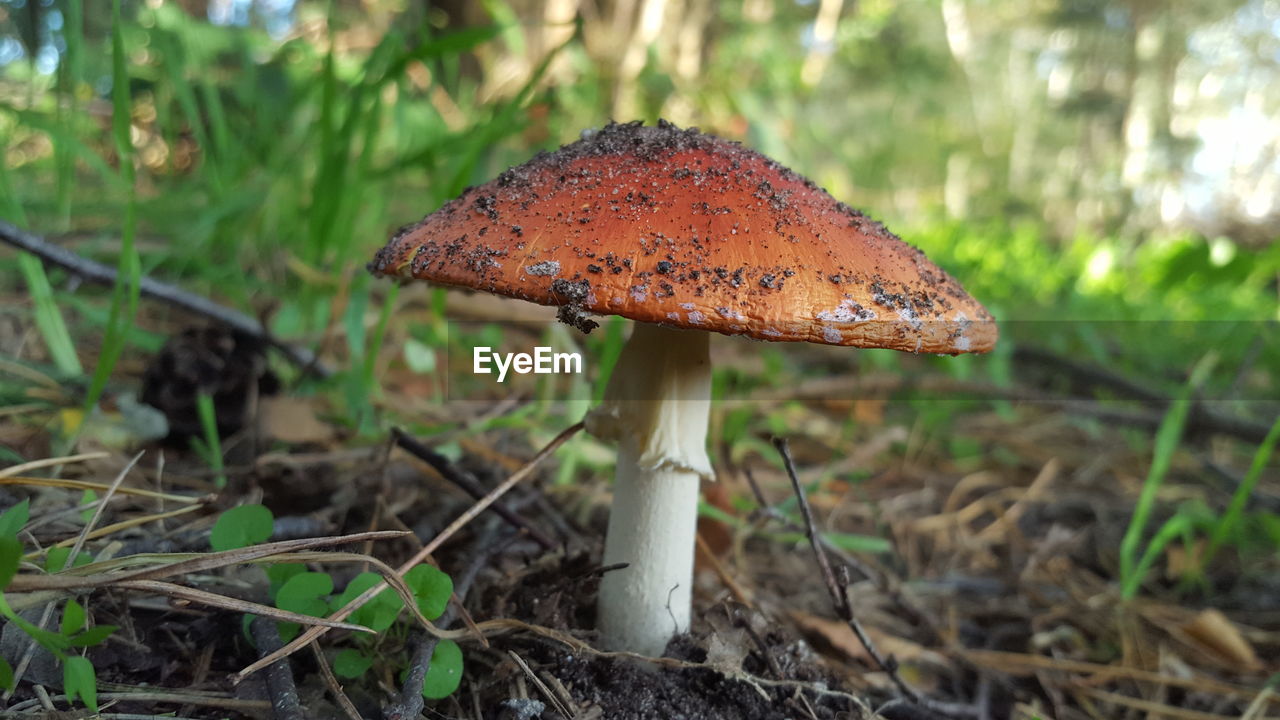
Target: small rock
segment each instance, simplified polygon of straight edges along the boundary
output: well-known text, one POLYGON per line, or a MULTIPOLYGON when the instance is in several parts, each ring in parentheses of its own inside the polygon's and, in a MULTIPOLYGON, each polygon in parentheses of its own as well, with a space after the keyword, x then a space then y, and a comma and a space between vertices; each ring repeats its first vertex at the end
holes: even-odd
POLYGON ((538 700, 513 698, 507 700, 502 703, 500 715, 501 720, 534 720, 541 717, 546 708, 544 703, 538 700))

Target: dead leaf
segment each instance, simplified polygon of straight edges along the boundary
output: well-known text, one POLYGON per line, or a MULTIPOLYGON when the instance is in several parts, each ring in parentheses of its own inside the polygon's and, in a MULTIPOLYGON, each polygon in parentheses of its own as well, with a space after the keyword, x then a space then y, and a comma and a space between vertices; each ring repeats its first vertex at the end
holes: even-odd
POLYGON ((859 399, 854 402, 852 416, 861 425, 882 425, 884 421, 884 415, 886 403, 885 399, 859 399))
POLYGON ((1188 549, 1180 545, 1172 545, 1166 548, 1166 560, 1165 577, 1170 580, 1178 580, 1185 577, 1202 572, 1204 565, 1202 561, 1203 554, 1207 546, 1207 540, 1199 539, 1188 549))
MULTIPOLYGON (((807 635, 819 637, 851 659, 859 660, 874 668, 875 663, 850 626, 845 622, 792 610, 791 617, 807 635)), ((873 627, 864 627, 864 631, 882 656, 892 656, 902 664, 927 664, 942 667, 949 666, 945 656, 909 640, 892 635, 873 627)))
POLYGON ((269 438, 292 444, 323 443, 332 439, 335 433, 332 427, 318 419, 310 402, 306 399, 293 397, 270 397, 260 400, 260 425, 262 433, 269 438))
POLYGON ((1243 669, 1260 670, 1264 667, 1251 645, 1232 622, 1219 610, 1211 608, 1201 611, 1193 621, 1180 626, 1187 638, 1224 660, 1243 669))
POLYGON ((707 657, 705 663, 725 674, 732 675, 742 673, 742 664, 750 650, 746 633, 740 630, 736 630, 731 637, 726 637, 720 634, 714 634, 707 641, 707 657))
POLYGON ((748 634, 743 628, 735 626, 732 621, 720 613, 713 612, 707 614, 706 618, 712 629, 707 641, 707 654, 706 663, 722 673, 731 676, 741 674, 743 661, 754 647, 748 634))

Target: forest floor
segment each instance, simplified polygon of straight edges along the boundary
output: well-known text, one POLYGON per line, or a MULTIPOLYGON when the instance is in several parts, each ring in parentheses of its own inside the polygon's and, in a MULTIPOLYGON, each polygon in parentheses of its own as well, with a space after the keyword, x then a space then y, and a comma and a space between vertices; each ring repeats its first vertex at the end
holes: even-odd
MULTIPOLYGON (((704 485, 693 630, 655 660, 594 651, 594 608, 609 495, 609 449, 582 435, 542 458, 537 452, 574 421, 521 396, 448 404, 423 400, 425 379, 399 366, 385 374, 383 411, 452 429, 416 440, 437 451, 414 454, 391 433, 378 443, 352 434, 331 397, 279 386, 254 345, 217 331, 174 337, 160 354, 128 357, 118 371, 167 413, 171 430, 200 427, 190 378, 217 379, 224 468, 213 468, 189 441, 136 443, 128 403, 86 423, 58 404, 59 384, 29 372, 32 397, 48 404, 0 414, 0 443, 40 462, 0 469, 0 510, 29 499, 30 519, 19 538, 28 554, 6 598, 29 619, 55 629, 73 595, 95 623, 119 628, 89 650, 103 717, 377 718, 418 716, 421 698, 400 674, 404 667, 422 669, 436 644, 406 612, 376 638, 336 628, 264 671, 242 672, 280 642, 248 629, 239 600, 270 605, 278 588, 254 557, 210 551, 210 529, 229 507, 261 503, 274 513, 271 542, 298 542, 272 560, 304 562, 342 588, 362 571, 401 564, 432 543, 431 562, 453 577, 453 603, 435 625, 452 631, 465 656, 460 686, 446 698, 426 701, 427 718, 646 718, 1250 718, 1280 717, 1280 562, 1274 553, 1229 545, 1208 560, 1206 539, 1188 528, 1149 554, 1150 566, 1126 568, 1123 547, 1153 468, 1153 434, 1169 405, 1094 401, 1087 388, 1069 402, 1048 379, 1066 372, 1044 357, 1020 357, 1016 382, 999 401, 949 401, 975 388, 905 359, 902 372, 863 372, 828 348, 790 348, 801 379, 783 393, 763 386, 715 410, 717 483, 704 485), (46 574, 53 548, 78 543, 93 558, 94 581, 58 585, 77 570, 46 574), (337 654, 353 647, 373 661, 357 678, 334 677, 337 654), (449 526, 481 502, 458 485, 473 481, 493 506, 453 529, 449 526), (802 499, 770 438, 788 439, 802 499), (815 545, 836 569, 834 594, 816 563, 815 545), (812 509, 820 541, 808 542, 802 504, 812 509), (74 446, 59 445, 69 423, 82 426, 74 446), (492 491, 515 473, 524 478, 499 498, 492 491), (306 538, 348 536, 340 545, 309 544, 306 538), (912 389, 928 388, 931 400, 903 400, 912 389), (139 566, 157 569, 146 577, 122 575, 139 566), (853 622, 837 610, 846 592, 853 622)), ((1224 508, 1244 478, 1257 444, 1193 406, 1169 456, 1140 539, 1146 548, 1156 528, 1193 505, 1224 508)), ((9 622, 0 651, 22 677, 0 716, 69 718, 59 663, 9 622)), ((1263 473, 1248 508, 1268 513, 1280 508, 1275 469, 1263 473)), ((766 375, 733 338, 715 346, 731 369, 766 375)), ((5 355, 20 358, 32 329, 15 323, 0 331, 5 355)), ((1078 388, 1106 373, 1076 367, 1078 388)))

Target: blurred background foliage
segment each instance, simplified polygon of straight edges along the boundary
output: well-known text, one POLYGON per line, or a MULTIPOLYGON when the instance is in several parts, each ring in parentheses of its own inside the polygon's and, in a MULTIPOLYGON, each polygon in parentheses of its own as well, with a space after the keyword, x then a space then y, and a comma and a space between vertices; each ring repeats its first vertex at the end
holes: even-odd
MULTIPOLYGON (((1004 333, 1125 367, 1174 389, 1198 357, 1211 348, 1225 356, 1219 383, 1242 395, 1275 397, 1280 250, 1280 3, 1275 0, 1084 1, 900 0, 448 0, 123 0, 113 23, 113 3, 96 0, 0 0, 0 215, 89 256, 111 263, 136 252, 137 270, 262 314, 278 334, 347 358, 350 402, 370 393, 388 316, 405 301, 367 277, 362 265, 393 228, 421 217, 464 188, 610 119, 666 119, 743 141, 814 179, 836 196, 881 219, 952 272, 1005 323, 1004 333), (1241 364, 1253 369, 1241 387, 1241 364)), ((157 348, 162 324, 129 331, 127 297, 104 306, 57 275, 44 294, 41 271, 8 263, 0 271, 6 284, 48 298, 40 330, 56 362, 61 315, 88 363, 96 357, 85 337, 157 348)), ((429 321, 415 328, 414 353, 438 338, 429 321)), ((988 364, 997 380, 1009 371, 998 357, 988 364)), ((77 359, 64 351, 60 369, 74 373, 77 359)))

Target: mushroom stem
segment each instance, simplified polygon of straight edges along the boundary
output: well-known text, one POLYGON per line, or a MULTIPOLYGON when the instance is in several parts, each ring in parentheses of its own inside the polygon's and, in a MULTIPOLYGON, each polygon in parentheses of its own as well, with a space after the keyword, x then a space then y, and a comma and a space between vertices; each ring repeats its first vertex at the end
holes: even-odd
POLYGON ((714 476, 705 448, 711 388, 709 338, 706 332, 677 330, 637 322, 610 379, 602 404, 586 416, 587 429, 599 438, 615 440, 619 446, 614 495, 604 554, 604 564, 628 563, 628 568, 607 572, 602 579, 598 603, 598 625, 605 648, 623 650, 654 656, 660 655, 672 636, 689 628, 699 480, 714 476))
POLYGON ((691 610, 691 589, 699 487, 697 475, 686 471, 640 467, 633 443, 625 442, 619 449, 613 507, 608 528, 603 564, 628 563, 626 568, 606 572, 601 581, 597 615, 602 644, 607 650, 625 650, 651 656, 660 656, 671 636, 688 630, 691 610))

